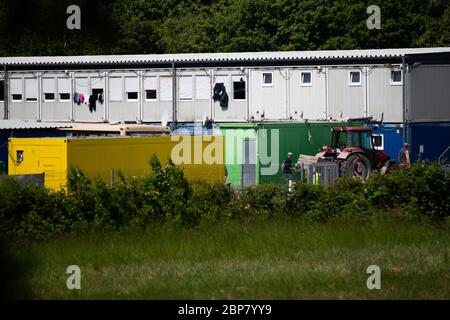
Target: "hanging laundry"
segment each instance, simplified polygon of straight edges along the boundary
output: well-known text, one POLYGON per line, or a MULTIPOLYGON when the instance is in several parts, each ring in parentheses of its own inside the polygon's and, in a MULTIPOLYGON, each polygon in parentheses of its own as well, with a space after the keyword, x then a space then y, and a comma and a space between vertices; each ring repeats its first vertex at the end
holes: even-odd
POLYGON ((102 105, 104 101, 103 98, 103 93, 99 93, 97 96, 98 101, 99 101, 102 105))
POLYGON ((79 95, 79 101, 80 103, 84 103, 85 99, 84 95, 85 94, 81 93, 79 95))
POLYGON ((226 91, 224 83, 216 83, 213 89, 213 100, 215 101, 219 101, 222 108, 227 108, 228 106, 228 95, 226 91))
POLYGON ((74 102, 78 105, 80 104, 80 95, 76 92, 75 91, 73 98, 74 102))
POLYGON ((96 107, 97 95, 93 95, 95 94, 91 95, 90 94, 89 101, 89 110, 92 114, 93 111, 96 111, 96 107))

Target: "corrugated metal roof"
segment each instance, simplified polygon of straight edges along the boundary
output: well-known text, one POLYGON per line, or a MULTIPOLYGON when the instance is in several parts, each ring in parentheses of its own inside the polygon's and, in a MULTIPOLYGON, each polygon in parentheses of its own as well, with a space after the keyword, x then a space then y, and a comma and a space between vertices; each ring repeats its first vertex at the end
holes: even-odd
POLYGON ((215 53, 155 54, 109 55, 87 56, 58 56, 36 57, 0 57, 0 64, 9 65, 61 65, 84 64, 110 64, 171 63, 173 62, 180 63, 223 62, 242 61, 266 61, 289 60, 309 60, 332 59, 351 59, 400 57, 407 55, 438 53, 450 53, 450 47, 442 47, 440 48, 421 48, 387 49, 349 50, 309 51, 290 51, 268 52, 249 52, 215 53))
POLYGON ((125 133, 130 132, 164 132, 169 133, 170 131, 169 127, 165 126, 156 125, 138 124, 120 124, 98 123, 72 123, 71 127, 67 128, 61 128, 61 130, 66 131, 81 131, 104 132, 121 132, 125 133))
POLYGON ((14 130, 23 129, 49 129, 64 128, 68 128, 73 127, 71 123, 46 122, 29 121, 19 120, 0 120, 0 130, 7 130, 16 129, 14 130))

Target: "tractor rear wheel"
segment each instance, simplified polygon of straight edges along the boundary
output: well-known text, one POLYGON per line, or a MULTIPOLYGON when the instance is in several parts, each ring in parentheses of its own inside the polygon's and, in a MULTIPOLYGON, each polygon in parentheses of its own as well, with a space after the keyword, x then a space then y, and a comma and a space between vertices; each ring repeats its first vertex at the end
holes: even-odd
POLYGON ((364 180, 368 179, 372 172, 372 168, 370 162, 366 156, 362 154, 354 154, 349 156, 346 160, 342 161, 340 165, 340 173, 342 177, 356 177, 360 178, 364 180))

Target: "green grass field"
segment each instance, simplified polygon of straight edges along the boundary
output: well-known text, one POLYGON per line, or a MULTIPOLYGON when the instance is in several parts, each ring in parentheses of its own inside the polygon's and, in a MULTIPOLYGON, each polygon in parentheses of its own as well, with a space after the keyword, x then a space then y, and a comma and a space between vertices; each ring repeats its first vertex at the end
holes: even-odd
POLYGON ((102 234, 53 239, 47 242, 14 248, 16 253, 23 258, 32 256, 35 263, 34 269, 29 275, 32 297, 36 299, 384 299, 450 299, 450 236, 447 230, 417 223, 395 222, 384 222, 362 225, 340 223, 328 224, 305 224, 293 219, 244 222, 235 221, 194 230, 161 230, 130 234, 102 234), (81 266, 81 290, 68 290, 66 286, 66 267, 73 264, 81 266), (381 290, 368 290, 366 286, 366 268, 373 263, 381 267, 381 290))

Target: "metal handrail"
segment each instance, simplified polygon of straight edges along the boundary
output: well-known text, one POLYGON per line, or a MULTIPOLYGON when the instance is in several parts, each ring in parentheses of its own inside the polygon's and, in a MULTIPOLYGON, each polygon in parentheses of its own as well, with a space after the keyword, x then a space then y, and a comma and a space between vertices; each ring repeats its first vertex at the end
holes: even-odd
POLYGON ((445 150, 438 158, 438 162, 440 165, 442 157, 450 150, 450 144, 445 150))

